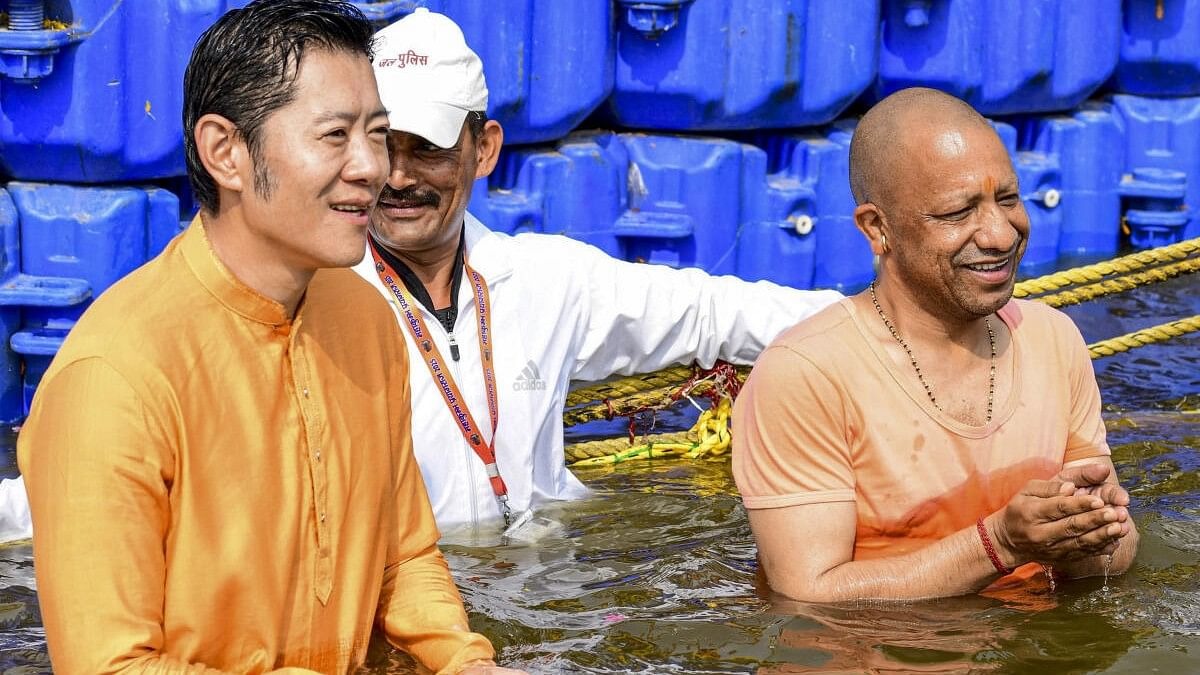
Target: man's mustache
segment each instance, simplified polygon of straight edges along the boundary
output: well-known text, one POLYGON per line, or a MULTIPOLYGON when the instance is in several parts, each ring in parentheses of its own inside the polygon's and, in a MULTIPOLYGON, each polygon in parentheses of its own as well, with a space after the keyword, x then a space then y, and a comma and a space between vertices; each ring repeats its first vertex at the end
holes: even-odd
POLYGON ((425 205, 436 207, 440 205, 441 197, 436 191, 420 189, 412 186, 398 191, 387 185, 381 193, 378 200, 381 204, 386 203, 402 203, 421 206, 425 205))

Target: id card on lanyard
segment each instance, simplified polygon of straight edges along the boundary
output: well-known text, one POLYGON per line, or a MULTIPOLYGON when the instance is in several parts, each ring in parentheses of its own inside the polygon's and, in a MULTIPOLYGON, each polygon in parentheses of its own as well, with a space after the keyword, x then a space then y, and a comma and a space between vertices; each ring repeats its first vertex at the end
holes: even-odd
POLYGON ((443 358, 411 296, 403 286, 398 274, 379 254, 373 242, 370 248, 376 270, 384 286, 395 296, 404 319, 404 326, 414 341, 427 368, 465 440, 483 463, 507 528, 512 522, 512 514, 508 501, 508 492, 497 466, 494 447, 495 434, 498 424, 498 399, 492 352, 490 303, 486 282, 464 259, 464 269, 470 281, 478 316, 478 338, 483 376, 491 425, 491 442, 484 442, 480 430, 443 358))

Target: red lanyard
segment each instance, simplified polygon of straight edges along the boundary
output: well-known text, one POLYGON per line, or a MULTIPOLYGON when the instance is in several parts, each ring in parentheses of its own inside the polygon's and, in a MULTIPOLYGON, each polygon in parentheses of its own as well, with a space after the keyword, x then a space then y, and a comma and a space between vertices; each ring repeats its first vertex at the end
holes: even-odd
POLYGON ((420 313, 414 309, 415 303, 400 281, 399 276, 381 257, 372 244, 370 248, 381 282, 395 296, 405 320, 405 326, 419 348, 423 359, 447 406, 459 427, 464 438, 484 464, 493 490, 500 504, 502 514, 507 524, 511 516, 507 501, 507 488, 497 468, 494 447, 495 434, 498 424, 498 402, 491 341, 491 316, 488 290, 484 279, 464 261, 464 268, 471 282, 478 316, 478 338, 483 376, 492 431, 492 441, 485 444, 479 432, 479 428, 451 374, 442 366, 445 362, 420 313))

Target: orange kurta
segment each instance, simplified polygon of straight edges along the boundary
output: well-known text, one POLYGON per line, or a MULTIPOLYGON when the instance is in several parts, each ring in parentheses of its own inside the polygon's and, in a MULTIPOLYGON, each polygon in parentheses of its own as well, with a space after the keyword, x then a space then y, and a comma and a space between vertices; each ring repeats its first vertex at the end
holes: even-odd
POLYGON ((469 631, 461 602, 435 541, 439 537, 411 449, 407 357, 393 317, 378 293, 347 269, 317 273, 294 320, 288 321, 282 306, 240 283, 214 256, 199 219, 158 257, 113 286, 82 316, 45 376, 18 441, 18 458, 31 500, 38 591, 52 664, 59 673, 267 671, 288 666, 330 673, 346 673, 362 663, 373 624, 428 667, 453 671, 465 661, 493 656, 488 641, 469 631))
POLYGON ((1011 333, 1015 376, 1010 394, 997 405, 992 421, 983 426, 968 426, 936 409, 911 370, 897 365, 863 323, 879 317, 860 315, 849 298, 784 333, 762 354, 735 405, 733 472, 747 509, 777 508, 803 504, 851 501, 856 504, 857 522, 853 558, 857 560, 899 555, 919 549, 973 524, 979 518, 1003 507, 1029 480, 1054 478, 1066 462, 1109 455, 1096 381, 1082 337, 1067 316, 1044 305, 1014 299, 997 313, 1011 333))

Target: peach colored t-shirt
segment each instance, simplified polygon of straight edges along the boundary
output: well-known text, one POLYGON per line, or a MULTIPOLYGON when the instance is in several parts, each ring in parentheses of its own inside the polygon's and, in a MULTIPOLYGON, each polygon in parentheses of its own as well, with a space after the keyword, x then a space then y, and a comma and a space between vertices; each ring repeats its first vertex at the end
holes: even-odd
POLYGON ((898 555, 926 546, 974 523, 977 518, 998 510, 1030 480, 1052 478, 1066 462, 1109 454, 1100 408, 1100 398, 1086 346, 1069 317, 1040 303, 1014 300, 997 312, 1012 334, 1015 376, 1010 396, 996 404, 992 421, 981 427, 967 426, 934 408, 913 372, 899 367, 862 322, 878 318, 859 314, 849 298, 783 333, 760 357, 734 407, 733 473, 747 509, 769 509, 803 504, 854 501, 858 510, 854 560, 898 555))

